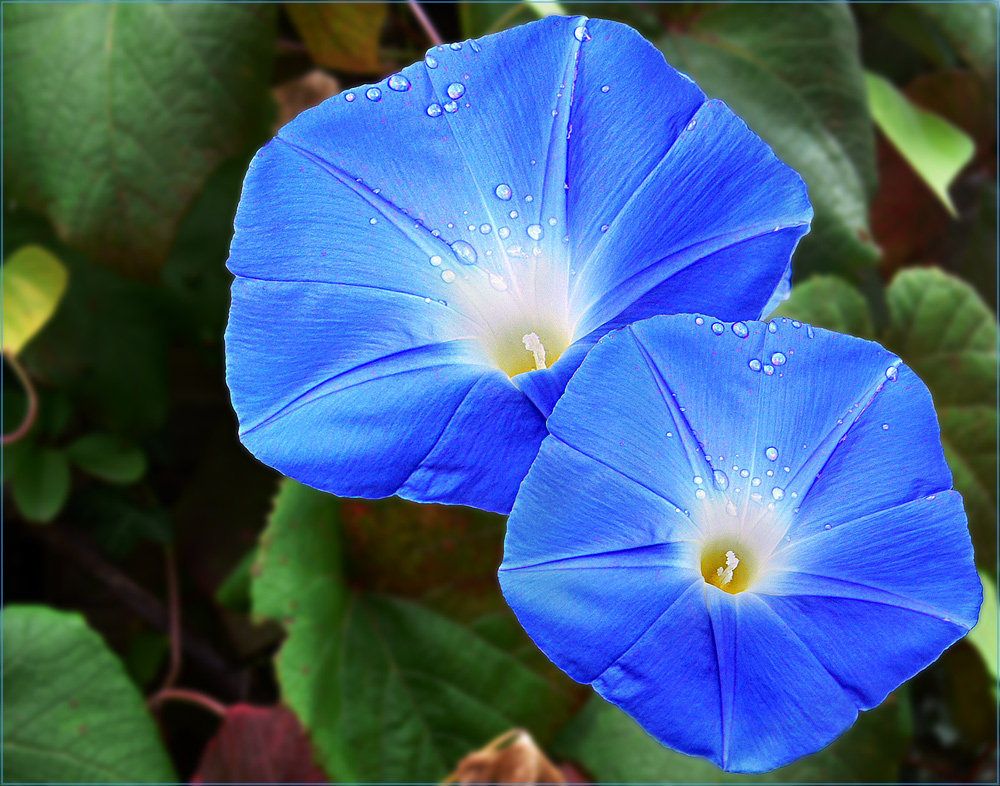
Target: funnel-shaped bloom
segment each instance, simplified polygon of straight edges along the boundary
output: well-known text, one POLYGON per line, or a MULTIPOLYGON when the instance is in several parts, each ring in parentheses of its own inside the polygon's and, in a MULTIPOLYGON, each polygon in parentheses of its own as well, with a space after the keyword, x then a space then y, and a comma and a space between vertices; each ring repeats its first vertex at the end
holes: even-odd
POLYGON ((912 371, 877 344, 786 321, 725 323, 706 317, 683 315, 649 319, 608 336, 589 354, 548 419, 550 433, 521 488, 510 518, 500 579, 505 596, 531 637, 557 665, 627 711, 664 744, 738 772, 767 771, 825 746, 854 722, 859 709, 872 708, 974 626, 982 596, 965 515, 941 449, 931 395, 912 371))
POLYGON ((244 444, 262 460, 311 485, 343 495, 408 497, 507 511, 545 433, 544 420, 589 347, 612 328, 660 313, 709 310, 731 319, 758 318, 787 274, 790 256, 812 216, 804 185, 723 103, 708 101, 694 83, 665 64, 661 55, 628 26, 579 18, 551 18, 485 38, 431 49, 424 60, 374 86, 347 91, 297 118, 257 154, 247 174, 228 265, 236 276, 227 337, 227 374, 244 444))

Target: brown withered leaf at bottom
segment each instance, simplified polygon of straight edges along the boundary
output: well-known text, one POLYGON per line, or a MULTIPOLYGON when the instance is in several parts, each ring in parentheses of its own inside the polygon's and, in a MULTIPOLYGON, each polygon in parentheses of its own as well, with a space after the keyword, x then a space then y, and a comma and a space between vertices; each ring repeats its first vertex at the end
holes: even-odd
POLYGON ((470 784, 557 784, 564 786, 568 783, 562 771, 550 762, 527 731, 516 728, 500 736, 483 748, 468 755, 460 761, 454 772, 442 783, 463 786, 470 784))
POLYGON ((234 705, 229 709, 217 734, 207 745, 191 784, 224 783, 228 784, 261 783, 283 784, 290 783, 327 784, 328 780, 322 771, 314 764, 311 747, 297 719, 291 711, 283 707, 255 707, 247 705, 234 705))

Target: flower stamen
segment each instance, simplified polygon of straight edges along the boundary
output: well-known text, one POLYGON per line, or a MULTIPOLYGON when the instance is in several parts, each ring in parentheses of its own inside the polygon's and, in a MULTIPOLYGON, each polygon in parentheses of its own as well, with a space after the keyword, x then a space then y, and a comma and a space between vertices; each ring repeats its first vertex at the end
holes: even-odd
POLYGON ((546 369, 546 351, 537 333, 532 332, 523 336, 522 340, 524 345, 527 350, 533 353, 536 370, 546 369))

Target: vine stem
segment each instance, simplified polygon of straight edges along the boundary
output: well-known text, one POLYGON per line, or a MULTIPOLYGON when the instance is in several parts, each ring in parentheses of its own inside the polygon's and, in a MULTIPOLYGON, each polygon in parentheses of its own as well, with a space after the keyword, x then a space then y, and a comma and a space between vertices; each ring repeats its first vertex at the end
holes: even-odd
POLYGON ((227 707, 215 699, 198 691, 178 688, 162 688, 147 701, 147 705, 153 710, 167 701, 179 701, 199 706, 223 719, 227 713, 227 707))
POLYGON ((176 681, 181 668, 182 650, 182 636, 180 616, 180 607, 175 554, 173 544, 166 544, 165 549, 165 556, 168 594, 169 632, 171 647, 170 666, 160 691, 172 689, 176 681))
POLYGON ((440 45, 445 43, 431 21, 422 8, 418 0, 408 0, 408 6, 433 45, 440 45))
POLYGON ((38 411, 38 399, 36 391, 30 377, 14 354, 5 352, 3 356, 7 363, 14 371, 25 390, 28 397, 28 406, 27 411, 20 425, 13 431, 7 434, 3 434, 0 440, 0 444, 6 445, 17 441, 22 438, 30 431, 36 420, 38 411))

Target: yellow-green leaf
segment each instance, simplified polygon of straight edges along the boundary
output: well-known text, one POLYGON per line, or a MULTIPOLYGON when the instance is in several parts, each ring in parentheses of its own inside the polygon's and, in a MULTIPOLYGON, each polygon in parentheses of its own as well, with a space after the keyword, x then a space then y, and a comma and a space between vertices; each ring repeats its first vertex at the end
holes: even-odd
POLYGON ((20 248, 4 265, 2 271, 2 352, 16 355, 48 321, 55 311, 66 289, 68 277, 66 269, 59 259, 40 246, 31 245, 20 248))
POLYGON ((957 214, 948 194, 948 187, 955 177, 974 155, 975 145, 965 133, 944 119, 914 105, 888 81, 867 71, 865 77, 870 111, 875 122, 880 129, 940 200, 952 215, 957 214))
POLYGON ((385 3, 346 2, 342 3, 285 3, 285 9, 301 36, 316 65, 345 71, 363 73, 377 72, 381 70, 378 54, 378 47, 381 30, 387 15, 385 3))
POLYGON ((997 589, 988 575, 980 570, 980 576, 983 587, 983 600, 977 624, 969 634, 968 639, 980 653, 992 679, 996 681, 1000 672, 998 668, 998 616, 1000 612, 997 589))

